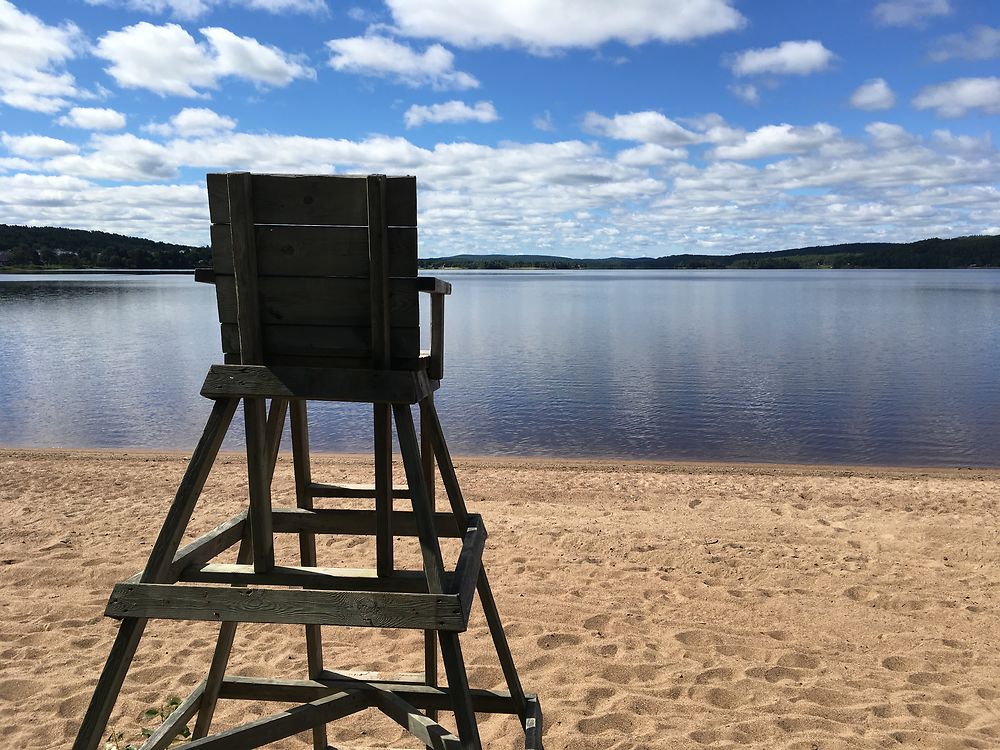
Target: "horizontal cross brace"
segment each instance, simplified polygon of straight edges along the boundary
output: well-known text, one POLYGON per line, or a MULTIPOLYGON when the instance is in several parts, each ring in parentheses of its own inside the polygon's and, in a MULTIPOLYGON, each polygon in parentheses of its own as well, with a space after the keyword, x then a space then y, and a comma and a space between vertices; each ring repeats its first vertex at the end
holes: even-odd
POLYGON ((124 582, 115 586, 105 612, 107 617, 128 618, 331 625, 362 627, 405 628, 454 631, 465 631, 467 624, 459 597, 455 594, 329 591, 240 588, 175 584, 147 584, 124 582))

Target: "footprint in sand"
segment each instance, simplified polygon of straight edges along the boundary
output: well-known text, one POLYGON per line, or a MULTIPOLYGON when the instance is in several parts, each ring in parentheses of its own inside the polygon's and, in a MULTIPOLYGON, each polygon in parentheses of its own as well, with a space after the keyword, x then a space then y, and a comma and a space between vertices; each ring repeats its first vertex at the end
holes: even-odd
POLYGON ((605 629, 611 620, 610 615, 602 614, 587 618, 583 623, 583 627, 588 630, 595 631, 600 631, 605 629))
POLYGON ((579 644, 581 640, 578 636, 569 634, 557 633, 543 635, 536 642, 539 647, 545 650, 567 646, 574 646, 579 644))
POLYGON ((722 638, 717 634, 706 631, 694 630, 696 631, 683 631, 675 634, 674 638, 684 645, 691 646, 708 646, 722 644, 722 638))
POLYGON ((803 669, 814 670, 820 667, 821 661, 818 657, 811 655, 795 652, 782 655, 778 660, 777 664, 782 667, 787 667, 797 669, 803 669))
POLYGON ((592 735, 613 731, 619 733, 631 732, 635 725, 635 720, 631 715, 624 713, 613 713, 582 719, 577 723, 577 727, 581 734, 592 735))
POLYGON ((911 715, 922 718, 953 728, 961 729, 967 726, 974 719, 971 715, 954 708, 942 705, 917 703, 905 705, 911 715))

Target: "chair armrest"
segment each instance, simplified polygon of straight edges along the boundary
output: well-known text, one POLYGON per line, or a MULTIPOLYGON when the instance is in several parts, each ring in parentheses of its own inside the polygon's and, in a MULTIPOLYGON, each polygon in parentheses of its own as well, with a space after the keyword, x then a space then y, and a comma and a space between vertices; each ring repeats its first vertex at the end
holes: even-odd
POLYGON ((452 288, 450 283, 434 277, 416 276, 417 290, 434 294, 451 294, 452 288))
POLYGON ((213 268, 196 268, 194 275, 194 281, 201 283, 208 283, 215 284, 215 273, 213 268))
POLYGON ((431 337, 430 360, 428 370, 428 376, 433 380, 439 380, 443 377, 444 337, 444 297, 452 292, 451 284, 435 277, 417 277, 417 291, 429 292, 431 296, 431 304, 430 319, 431 337))

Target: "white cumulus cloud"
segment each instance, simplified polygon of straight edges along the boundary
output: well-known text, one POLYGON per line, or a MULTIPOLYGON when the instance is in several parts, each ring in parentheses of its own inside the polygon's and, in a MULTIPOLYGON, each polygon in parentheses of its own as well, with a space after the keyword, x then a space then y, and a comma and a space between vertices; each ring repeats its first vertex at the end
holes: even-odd
POLYGON ((690 144, 702 140, 701 136, 685 128, 657 111, 644 111, 626 114, 616 114, 610 118, 592 111, 585 115, 582 124, 583 129, 587 132, 620 140, 629 140, 647 143, 654 143, 668 146, 690 144))
POLYGON ((459 100, 454 100, 446 102, 429 105, 413 105, 405 112, 404 119, 407 128, 417 127, 425 123, 465 122, 472 121, 485 123, 497 121, 499 117, 493 104, 488 101, 480 101, 471 106, 459 100))
POLYGON ((803 41, 786 41, 774 47, 745 50, 729 58, 729 65, 733 73, 738 76, 748 76, 765 74, 782 75, 807 75, 828 69, 837 57, 818 40, 805 40, 803 41))
POLYGON ((186 30, 175 24, 155 25, 144 21, 117 31, 106 32, 98 41, 94 54, 112 63, 107 70, 121 87, 147 89, 159 94, 192 97, 204 96, 204 89, 216 89, 220 78, 229 76, 246 80, 258 85, 283 86, 299 78, 314 78, 316 73, 295 56, 247 37, 241 37, 223 28, 207 27, 199 30, 208 42, 198 43, 186 30))
POLYGON ((1000 114, 1000 77, 983 77, 981 78, 963 78, 925 87, 918 94, 911 102, 916 109, 934 109, 938 115, 945 117, 960 117, 972 111, 979 111, 985 114, 1000 114))
POLYGON ((870 111, 891 109, 896 104, 896 96, 886 81, 882 78, 876 78, 867 81, 857 88, 850 97, 850 105, 855 108, 870 111))
POLYGON ((633 46, 653 41, 682 42, 744 27, 746 20, 733 6, 732 0, 618 0, 612 7, 604 0, 547 0, 498 2, 494 0, 386 0, 399 31, 408 36, 440 39, 462 47, 476 47, 494 45, 521 47, 540 52, 577 47, 596 47, 608 41, 619 41, 633 46))
POLYGON ((12 107, 52 114, 67 105, 69 99, 79 95, 74 77, 62 68, 63 64, 76 56, 82 43, 82 34, 76 25, 66 22, 60 26, 50 26, 34 16, 20 10, 8 0, 0 0, 0 100, 12 107))
POLYGON ((464 89, 477 88, 480 82, 471 74, 454 69, 454 54, 440 44, 433 44, 421 52, 387 37, 376 35, 361 36, 329 40, 326 44, 331 53, 329 65, 339 71, 392 79, 414 87, 428 84, 437 89, 464 89))
POLYGON ((152 14, 168 13, 174 17, 189 20, 203 16, 215 7, 225 4, 240 5, 250 9, 267 11, 273 13, 291 12, 312 13, 319 13, 327 11, 325 0, 113 0, 86 0, 87 4, 122 8, 152 14))
POLYGON ((834 142, 839 138, 840 132, 837 128, 826 123, 820 123, 810 126, 795 126, 785 123, 777 125, 768 125, 746 134, 742 141, 734 144, 716 146, 711 155, 719 159, 750 160, 786 154, 793 154, 806 152, 834 142))
POLYGON ((0 140, 10 153, 27 158, 38 158, 58 156, 75 153, 79 150, 77 145, 53 137, 34 135, 14 136, 4 133, 0 135, 0 140))
POLYGON ((233 130, 236 126, 236 121, 229 117, 221 115, 208 108, 184 108, 165 123, 155 123, 144 126, 142 130, 165 137, 176 136, 190 137, 210 135, 233 130))
POLYGON ((874 17, 879 24, 889 26, 914 26, 923 24, 927 19, 950 14, 952 10, 949 0, 885 0, 877 3, 872 12, 874 17))
POLYGON ((984 25, 975 26, 968 34, 953 34, 944 37, 937 42, 930 54, 931 59, 938 62, 942 62, 950 59, 983 60, 991 59, 1000 57, 1000 29, 984 25))
POLYGON ((126 116, 122 113, 109 108, 72 107, 65 116, 58 118, 57 123, 64 126, 98 131, 122 129, 126 123, 126 116))

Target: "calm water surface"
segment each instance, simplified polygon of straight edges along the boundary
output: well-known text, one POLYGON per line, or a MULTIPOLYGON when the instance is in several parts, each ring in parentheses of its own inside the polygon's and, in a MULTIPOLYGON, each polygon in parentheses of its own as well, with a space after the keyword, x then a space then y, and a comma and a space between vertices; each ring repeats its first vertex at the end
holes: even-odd
MULTIPOLYGON (((453 453, 921 465, 1000 466, 1000 270, 957 271, 439 272, 455 286, 447 305, 446 379, 437 399, 453 453)), ((197 395, 208 366, 221 359, 213 289, 182 276, 0 276, 0 444, 38 447, 193 448, 211 406, 197 395)), ((359 451, 370 449, 370 415, 365 407, 314 404, 311 436, 314 450, 359 451)), ((240 448, 238 429, 227 446, 240 448)))

